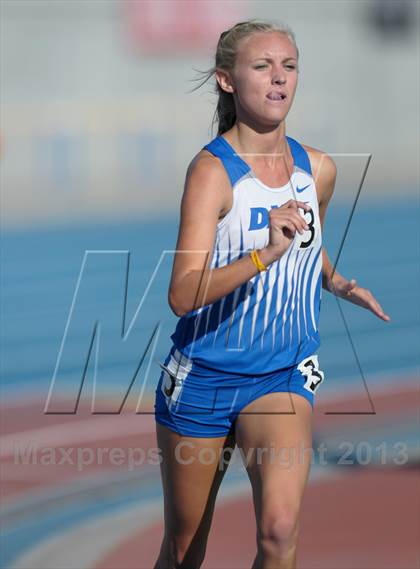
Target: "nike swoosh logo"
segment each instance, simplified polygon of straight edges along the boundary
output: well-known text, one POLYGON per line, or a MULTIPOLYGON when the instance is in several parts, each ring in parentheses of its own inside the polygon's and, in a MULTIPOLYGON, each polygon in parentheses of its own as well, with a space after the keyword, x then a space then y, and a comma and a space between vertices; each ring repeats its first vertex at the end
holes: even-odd
POLYGON ((304 187, 302 188, 297 187, 296 190, 299 193, 303 191, 311 185, 309 184, 304 187))

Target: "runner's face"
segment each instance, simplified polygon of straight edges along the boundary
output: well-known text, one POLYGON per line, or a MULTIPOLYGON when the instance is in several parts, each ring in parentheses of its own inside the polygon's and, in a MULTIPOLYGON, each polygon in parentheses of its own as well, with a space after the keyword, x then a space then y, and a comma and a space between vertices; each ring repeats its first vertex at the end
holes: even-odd
POLYGON ((296 48, 286 35, 278 32, 258 32, 244 39, 239 45, 233 77, 233 91, 236 102, 238 119, 248 117, 264 124, 277 124, 285 119, 292 104, 296 89, 298 76, 298 65, 296 48))

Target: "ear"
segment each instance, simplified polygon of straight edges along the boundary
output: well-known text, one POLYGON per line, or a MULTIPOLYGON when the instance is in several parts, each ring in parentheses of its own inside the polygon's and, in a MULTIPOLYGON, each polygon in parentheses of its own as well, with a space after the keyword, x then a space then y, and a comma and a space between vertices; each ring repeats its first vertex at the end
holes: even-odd
POLYGON ((215 76, 218 83, 222 90, 229 93, 233 93, 235 91, 233 83, 229 73, 226 71, 220 69, 216 69, 215 76))

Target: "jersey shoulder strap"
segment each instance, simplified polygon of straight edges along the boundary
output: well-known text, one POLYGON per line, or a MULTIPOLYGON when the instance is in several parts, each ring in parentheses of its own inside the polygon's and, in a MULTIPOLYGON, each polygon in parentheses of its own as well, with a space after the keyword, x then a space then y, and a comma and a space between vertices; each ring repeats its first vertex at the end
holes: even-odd
POLYGON ((299 142, 292 138, 286 135, 286 138, 290 147, 294 161, 295 166, 311 175, 312 175, 312 171, 310 162, 309 157, 307 152, 299 142))
MULTIPOLYGON (((249 165, 237 155, 232 147, 223 136, 219 135, 203 147, 203 148, 219 158, 223 164, 231 182, 232 186, 245 175, 249 173, 251 169, 249 165)), ((312 175, 312 170, 308 154, 301 144, 293 138, 286 136, 294 161, 296 167, 312 175)))
POLYGON ((203 147, 203 148, 219 158, 222 162, 225 169, 229 177, 232 187, 236 184, 239 179, 240 179, 250 171, 250 167, 236 154, 232 146, 227 142, 225 138, 221 136, 217 136, 217 137, 203 147))

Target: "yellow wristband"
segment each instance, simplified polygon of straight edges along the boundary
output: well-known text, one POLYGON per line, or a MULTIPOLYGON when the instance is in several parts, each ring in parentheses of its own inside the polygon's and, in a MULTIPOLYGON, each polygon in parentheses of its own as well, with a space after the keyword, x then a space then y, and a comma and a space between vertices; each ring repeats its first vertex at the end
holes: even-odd
POLYGON ((257 251, 255 249, 251 251, 250 255, 253 262, 257 268, 259 272, 268 270, 267 269, 267 267, 263 264, 258 255, 257 251))

